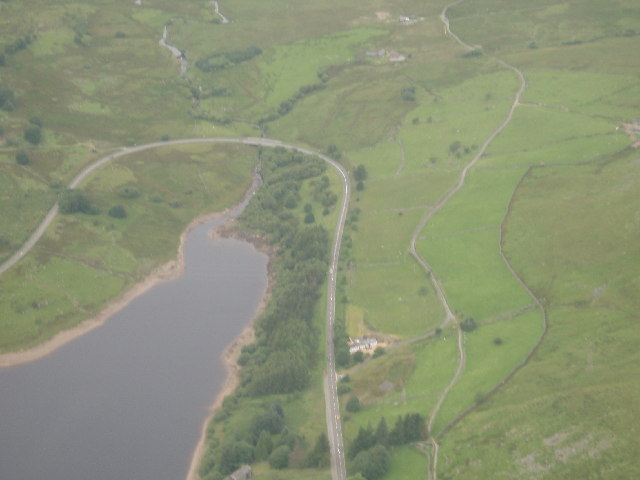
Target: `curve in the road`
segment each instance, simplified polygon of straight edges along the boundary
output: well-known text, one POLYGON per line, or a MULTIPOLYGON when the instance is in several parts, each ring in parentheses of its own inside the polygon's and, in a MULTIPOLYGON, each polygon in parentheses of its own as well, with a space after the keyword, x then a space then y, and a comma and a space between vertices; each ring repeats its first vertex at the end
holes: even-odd
MULTIPOLYGON (((158 142, 132 147, 128 147, 104 157, 83 169, 69 184, 69 188, 75 188, 92 173, 104 165, 118 158, 134 153, 164 146, 194 143, 231 143, 265 147, 283 147, 318 157, 335 169, 339 175, 343 189, 343 197, 335 232, 330 263, 328 280, 326 333, 327 347, 327 370, 324 379, 326 407, 326 418, 331 450, 331 462, 332 476, 334 480, 346 480, 346 472, 337 385, 337 378, 333 337, 335 317, 335 297, 336 277, 341 243, 350 197, 350 183, 348 174, 344 167, 330 157, 310 149, 289 144, 274 139, 253 137, 241 138, 226 138, 208 137, 204 138, 181 139, 158 142)), ((45 218, 27 241, 15 254, 0 266, 0 274, 4 273, 26 255, 42 236, 58 213, 58 204, 56 203, 47 214, 45 218)))

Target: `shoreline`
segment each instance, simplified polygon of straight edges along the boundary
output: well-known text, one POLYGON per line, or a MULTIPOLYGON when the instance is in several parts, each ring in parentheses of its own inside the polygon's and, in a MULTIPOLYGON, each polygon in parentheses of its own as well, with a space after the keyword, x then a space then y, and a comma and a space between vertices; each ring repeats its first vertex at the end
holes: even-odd
POLYGON ((221 389, 217 394, 213 402, 208 408, 208 414, 202 426, 200 436, 189 465, 186 480, 200 480, 197 470, 207 449, 207 428, 215 415, 222 405, 225 397, 233 393, 239 384, 241 367, 237 362, 243 347, 254 342, 255 338, 254 324, 263 313, 270 299, 274 282, 274 278, 271 271, 271 262, 275 252, 273 248, 260 238, 234 228, 235 218, 213 229, 209 233, 210 239, 225 238, 241 240, 251 244, 259 251, 268 256, 267 275, 267 283, 259 304, 252 318, 230 345, 225 348, 220 356, 226 373, 226 377, 221 389))
POLYGON ((110 302, 97 314, 73 327, 57 332, 53 337, 33 347, 17 351, 0 354, 0 368, 7 368, 39 360, 53 353, 70 342, 105 324, 108 319, 131 303, 136 298, 145 293, 158 284, 173 280, 181 276, 184 270, 184 249, 187 236, 193 229, 206 222, 220 218, 227 214, 232 209, 226 209, 222 211, 201 215, 190 222, 180 236, 180 240, 176 258, 156 268, 144 278, 127 289, 121 295, 110 302))

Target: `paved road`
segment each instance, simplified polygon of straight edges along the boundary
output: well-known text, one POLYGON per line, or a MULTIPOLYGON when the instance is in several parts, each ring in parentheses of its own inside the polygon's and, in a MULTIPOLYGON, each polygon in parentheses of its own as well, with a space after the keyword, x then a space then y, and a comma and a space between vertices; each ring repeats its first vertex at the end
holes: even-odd
MULTIPOLYGON (((350 197, 350 182, 346 170, 338 163, 329 157, 313 150, 284 143, 273 139, 253 137, 243 138, 202 138, 182 139, 151 143, 132 147, 128 147, 104 157, 83 169, 70 183, 69 188, 75 188, 93 172, 109 162, 126 155, 163 146, 197 143, 230 143, 268 147, 283 147, 319 157, 337 171, 342 182, 343 196, 331 253, 327 291, 327 316, 326 323, 327 363, 324 384, 328 435, 331 451, 331 462, 332 476, 334 480, 346 480, 346 474, 337 385, 337 376, 335 366, 335 357, 333 337, 335 317, 335 301, 336 279, 340 248, 350 197)), ((37 243, 58 213, 58 205, 55 204, 35 231, 18 252, 0 266, 0 274, 4 273, 22 258, 37 243)))

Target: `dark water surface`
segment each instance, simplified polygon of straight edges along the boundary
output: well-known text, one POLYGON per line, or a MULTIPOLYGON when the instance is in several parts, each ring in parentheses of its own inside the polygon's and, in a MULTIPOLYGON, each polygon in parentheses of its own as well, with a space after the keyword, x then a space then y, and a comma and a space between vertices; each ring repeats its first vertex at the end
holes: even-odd
POLYGON ((253 317, 265 289, 267 257, 245 242, 222 239, 212 241, 206 236, 214 222, 209 222, 190 232, 185 251, 185 274, 177 280, 159 285, 135 300, 103 325, 39 361, 0 370, 0 480, 183 480, 210 406, 224 381, 225 372, 219 356, 253 317))

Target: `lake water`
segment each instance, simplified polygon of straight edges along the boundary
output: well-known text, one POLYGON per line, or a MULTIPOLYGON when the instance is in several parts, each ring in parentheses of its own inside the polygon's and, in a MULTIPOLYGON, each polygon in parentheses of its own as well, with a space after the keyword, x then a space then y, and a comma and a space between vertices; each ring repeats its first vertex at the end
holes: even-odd
POLYGON ((185 250, 185 272, 181 278, 159 285, 135 300, 103 325, 39 361, 0 370, 0 480, 184 480, 210 405, 223 385, 226 374, 220 358, 222 352, 251 320, 265 291, 267 257, 245 242, 226 239, 209 240, 207 233, 216 221, 195 228, 189 235, 185 250))

